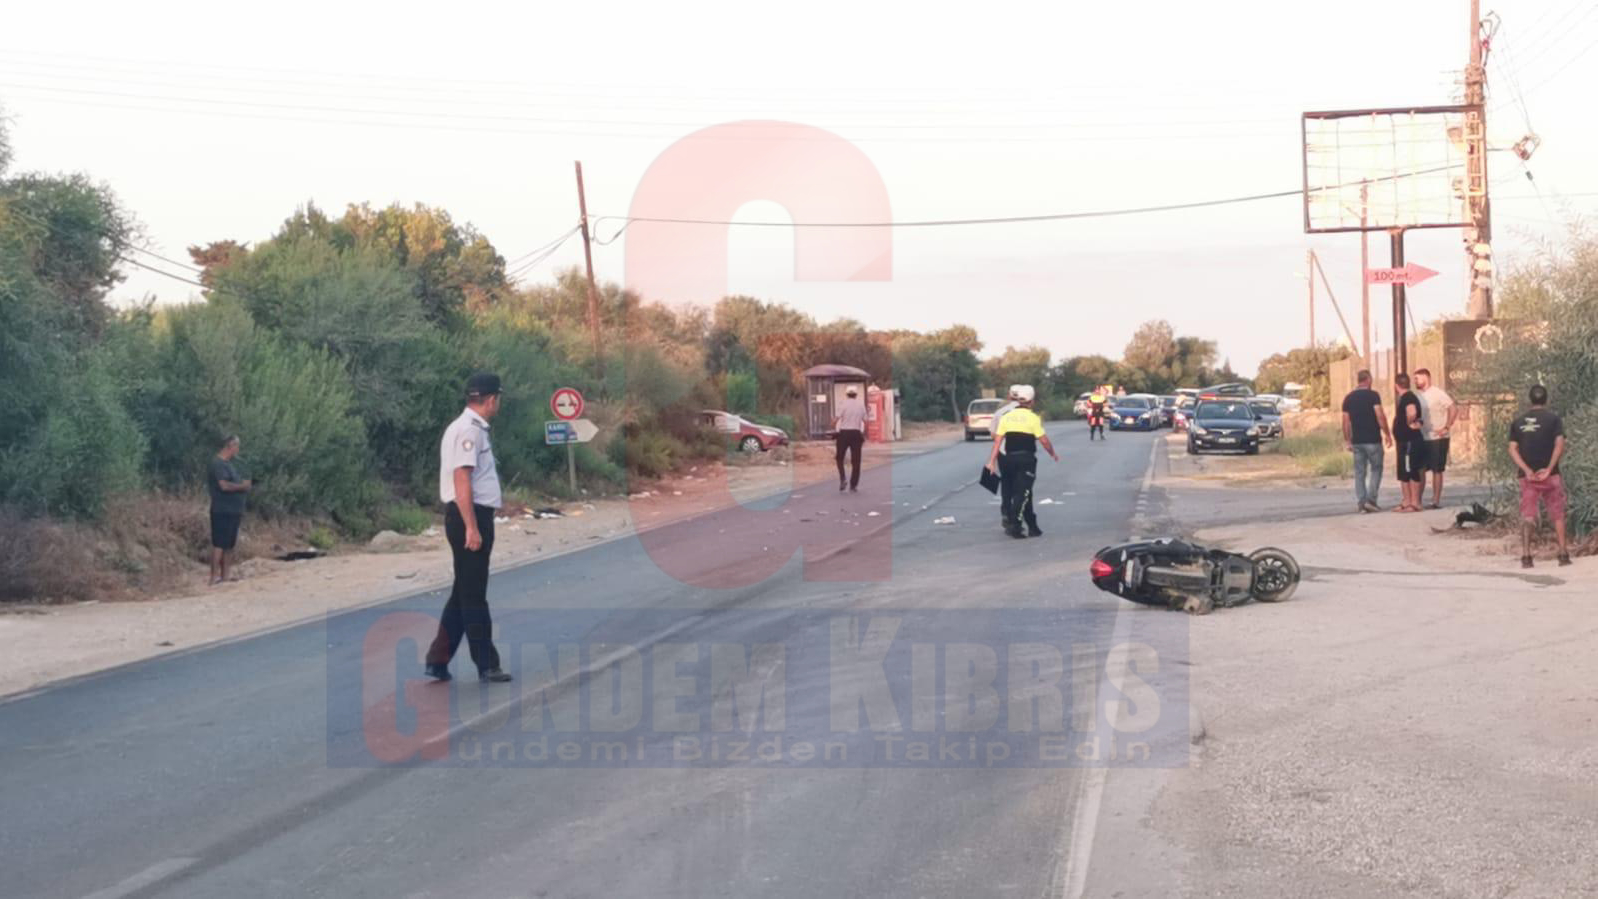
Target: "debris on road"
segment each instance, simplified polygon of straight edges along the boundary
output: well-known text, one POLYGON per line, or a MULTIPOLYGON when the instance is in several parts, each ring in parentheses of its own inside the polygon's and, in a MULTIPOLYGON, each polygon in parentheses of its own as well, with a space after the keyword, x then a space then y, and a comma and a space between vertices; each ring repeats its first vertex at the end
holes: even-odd
POLYGON ((952 516, 943 516, 934 520, 933 524, 944 525, 952 525, 956 523, 956 519, 952 516))

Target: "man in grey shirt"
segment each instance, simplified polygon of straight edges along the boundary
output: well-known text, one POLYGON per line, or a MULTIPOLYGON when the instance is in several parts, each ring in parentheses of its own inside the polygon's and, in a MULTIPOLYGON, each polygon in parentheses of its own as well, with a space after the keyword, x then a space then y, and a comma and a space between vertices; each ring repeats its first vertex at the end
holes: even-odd
POLYGON ((225 438, 221 447, 208 466, 207 487, 211 502, 210 513, 212 550, 210 584, 215 585, 229 579, 228 570, 236 543, 245 507, 245 498, 253 483, 239 474, 236 459, 240 446, 240 438, 234 434, 225 438))
POLYGON ((833 421, 835 435, 836 463, 840 480, 840 491, 848 490, 854 493, 858 487, 867 416, 867 410, 864 402, 860 400, 858 388, 852 385, 846 388, 846 399, 839 407, 838 412, 833 421), (850 468, 847 480, 844 460, 847 452, 850 458, 850 468))

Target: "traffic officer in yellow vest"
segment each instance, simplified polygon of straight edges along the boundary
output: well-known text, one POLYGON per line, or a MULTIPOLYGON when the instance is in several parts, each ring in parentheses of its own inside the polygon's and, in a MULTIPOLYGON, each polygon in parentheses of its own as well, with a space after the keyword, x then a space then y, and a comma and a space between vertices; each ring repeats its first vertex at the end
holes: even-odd
POLYGON ((1044 430, 1042 419, 1032 408, 1035 394, 1032 385, 1012 385, 1009 396, 1018 405, 996 421, 994 444, 987 467, 1001 478, 1001 502, 1005 533, 1014 538, 1041 536, 1033 506, 1033 490, 1036 477, 1037 447, 1041 445, 1057 463, 1059 458, 1044 430))
POLYGON ((452 679, 448 667, 464 635, 481 681, 508 682, 512 676, 501 669, 499 656, 492 640, 492 621, 486 596, 494 534, 494 517, 502 502, 502 494, 489 437, 490 423, 500 409, 501 382, 497 375, 482 373, 473 375, 467 383, 467 405, 462 414, 447 427, 441 441, 439 495, 445 506, 445 534, 453 555, 454 583, 435 638, 426 654, 426 675, 441 681, 452 679))
POLYGON ((1089 396, 1087 403, 1087 417, 1089 426, 1090 440, 1094 438, 1096 430, 1101 440, 1105 439, 1104 430, 1104 415, 1109 396, 1108 388, 1102 386, 1095 389, 1089 396))

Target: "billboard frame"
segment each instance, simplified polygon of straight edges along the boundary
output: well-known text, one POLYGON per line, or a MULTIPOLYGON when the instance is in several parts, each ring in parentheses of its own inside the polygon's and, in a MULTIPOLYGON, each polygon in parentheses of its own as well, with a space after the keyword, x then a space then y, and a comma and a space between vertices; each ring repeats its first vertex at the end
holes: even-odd
MULTIPOLYGON (((1313 120, 1326 120, 1385 115, 1441 115, 1458 112, 1469 118, 1474 112, 1481 121, 1484 110, 1484 104, 1446 104, 1372 108, 1304 111, 1301 116, 1302 209, 1304 231, 1308 234, 1379 232, 1398 230, 1452 228, 1470 227, 1470 221, 1395 225, 1389 224, 1361 226, 1313 227, 1311 222, 1310 203, 1308 121, 1313 120)), ((1455 166, 1447 166, 1442 169, 1400 174, 1335 185, 1329 187, 1353 187, 1362 183, 1376 184, 1435 171, 1445 171, 1455 166)), ((1463 160, 1460 168, 1466 168, 1463 160)))

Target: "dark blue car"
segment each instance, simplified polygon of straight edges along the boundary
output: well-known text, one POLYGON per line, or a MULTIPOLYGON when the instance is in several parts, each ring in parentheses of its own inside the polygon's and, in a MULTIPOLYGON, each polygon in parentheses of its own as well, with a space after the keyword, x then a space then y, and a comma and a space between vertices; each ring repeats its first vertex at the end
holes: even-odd
POLYGON ((1202 398, 1194 408, 1188 430, 1187 452, 1194 455, 1207 450, 1241 450, 1247 454, 1258 454, 1261 435, 1260 422, 1247 398, 1202 398))
POLYGON ((1163 420, 1158 398, 1150 395, 1137 394, 1113 399, 1111 410, 1107 414, 1107 422, 1112 430, 1153 430, 1161 426, 1163 420))

